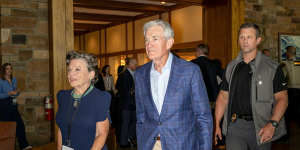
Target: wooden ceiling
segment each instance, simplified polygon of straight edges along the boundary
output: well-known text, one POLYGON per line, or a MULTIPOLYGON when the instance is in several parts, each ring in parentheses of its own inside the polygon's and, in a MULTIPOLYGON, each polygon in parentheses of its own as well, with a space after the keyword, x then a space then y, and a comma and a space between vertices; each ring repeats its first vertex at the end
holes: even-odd
POLYGON ((86 33, 98 30, 117 25, 138 19, 150 16, 161 14, 172 10, 181 8, 193 5, 203 5, 205 1, 214 1, 212 0, 163 0, 164 2, 163 4, 162 0, 73 0, 74 16, 74 31, 75 35, 86 33))

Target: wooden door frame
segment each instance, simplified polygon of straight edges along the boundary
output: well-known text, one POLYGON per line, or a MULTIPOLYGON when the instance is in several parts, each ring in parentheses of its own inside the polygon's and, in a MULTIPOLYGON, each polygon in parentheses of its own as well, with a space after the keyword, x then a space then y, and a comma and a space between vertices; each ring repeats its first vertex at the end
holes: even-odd
POLYGON ((238 54, 240 50, 240 48, 238 44, 238 37, 240 25, 242 25, 245 21, 245 0, 231 0, 230 7, 231 5, 231 38, 232 44, 231 42, 232 55, 232 59, 234 59, 238 54))
MULTIPOLYGON (((67 82, 66 61, 66 56, 67 52, 74 49, 74 42, 73 19, 73 0, 49 0, 49 23, 50 47, 49 51, 50 59, 50 92, 53 97, 54 101, 54 111, 56 115, 58 105, 57 104, 56 94, 57 94, 59 90, 66 89, 69 87, 67 82)), ((53 124, 52 126, 55 126, 55 130, 53 130, 55 136, 55 141, 57 141, 57 130, 58 130, 57 126, 53 124)))

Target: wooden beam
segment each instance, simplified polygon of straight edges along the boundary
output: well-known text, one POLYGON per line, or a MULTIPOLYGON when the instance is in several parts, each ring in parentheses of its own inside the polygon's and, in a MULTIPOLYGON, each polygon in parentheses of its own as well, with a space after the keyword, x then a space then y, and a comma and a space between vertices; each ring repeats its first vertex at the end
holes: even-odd
POLYGON ((203 44, 204 43, 201 39, 201 41, 188 42, 175 44, 173 46, 171 49, 171 50, 186 49, 191 49, 189 48, 193 49, 199 44, 203 44))
POLYGON ((90 32, 88 31, 78 31, 74 30, 74 35, 77 35, 75 36, 86 34, 90 32))
POLYGON ((113 22, 117 22, 121 23, 122 22, 124 23, 128 21, 131 21, 135 18, 131 16, 112 15, 98 14, 81 13, 74 13, 74 19, 82 20, 95 21, 100 21, 113 22))
POLYGON ((149 4, 145 4, 129 2, 124 2, 105 0, 74 0, 74 7, 90 8, 95 9, 117 10, 124 11, 143 12, 164 12, 168 10, 167 6, 149 4))
POLYGON ((92 30, 100 30, 106 27, 106 25, 100 24, 86 24, 78 23, 74 23, 74 30, 79 29, 84 29, 89 31, 92 30))
MULTIPOLYGON (((184 4, 193 5, 202 5, 205 0, 164 0, 162 1, 169 3, 167 2, 171 3, 175 3, 177 5, 183 5, 181 4, 186 5, 184 4)), ((160 2, 163 0, 149 0, 152 1, 160 2)))
MULTIPOLYGON (((66 55, 68 51, 74 49, 74 43, 73 20, 73 9, 72 0, 51 0, 49 4, 50 4, 50 15, 49 13, 50 19, 49 27, 50 33, 50 71, 51 75, 50 89, 51 95, 53 95, 54 101, 54 110, 56 114, 58 108, 56 96, 59 90, 66 89, 69 87, 67 82, 66 61, 66 55)), ((57 142, 57 126, 55 129, 55 139, 57 142)))

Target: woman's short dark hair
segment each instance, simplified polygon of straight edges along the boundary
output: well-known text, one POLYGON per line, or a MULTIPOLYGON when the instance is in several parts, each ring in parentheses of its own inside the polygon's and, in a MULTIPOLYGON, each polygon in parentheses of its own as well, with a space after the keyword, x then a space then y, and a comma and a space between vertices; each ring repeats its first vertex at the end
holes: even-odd
MULTIPOLYGON (((5 71, 7 66, 11 66, 11 67, 13 66, 9 63, 4 63, 1 67, 1 79, 5 80, 5 78, 4 77, 6 72, 5 71)), ((12 80, 12 73, 10 77, 12 80)))
POLYGON ((106 69, 110 67, 109 65, 105 65, 102 69, 101 71, 104 76, 106 76, 106 69))
POLYGON ((95 77, 91 81, 92 84, 96 83, 96 82, 98 78, 98 68, 97 57, 94 55, 89 53, 76 51, 71 51, 67 53, 66 60, 66 65, 69 66, 71 60, 76 59, 83 59, 87 64, 87 68, 89 72, 94 71, 95 73, 95 77))

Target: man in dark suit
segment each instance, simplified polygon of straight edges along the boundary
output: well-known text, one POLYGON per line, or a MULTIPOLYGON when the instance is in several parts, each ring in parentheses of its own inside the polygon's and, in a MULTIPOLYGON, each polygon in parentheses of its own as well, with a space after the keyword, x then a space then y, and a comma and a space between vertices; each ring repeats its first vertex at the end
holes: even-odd
POLYGON ((98 69, 98 79, 96 83, 94 85, 96 88, 100 90, 105 91, 104 82, 103 78, 100 71, 98 69))
POLYGON ((120 100, 122 112, 121 113, 121 121, 122 121, 121 125, 120 142, 120 146, 123 147, 129 147, 132 141, 135 139, 136 135, 135 129, 136 125, 136 114, 135 97, 134 72, 136 69, 137 61, 133 58, 126 58, 125 62, 126 64, 126 70, 119 75, 118 80, 118 84, 117 89, 120 95, 120 100))
POLYGON ((138 150, 210 150, 212 147, 212 120, 207 93, 205 87, 199 67, 192 63, 179 58, 170 53, 170 49, 174 42, 174 33, 172 28, 167 22, 160 20, 156 20, 148 22, 144 26, 144 31, 146 52, 148 57, 152 61, 142 66, 136 71, 135 76, 137 123, 137 132, 138 150))
POLYGON ((222 78, 223 72, 223 70, 220 65, 219 65, 212 60, 208 58, 209 50, 208 46, 204 44, 199 44, 196 48, 196 54, 197 58, 191 61, 196 64, 200 67, 202 73, 203 79, 205 83, 209 99, 210 102, 215 102, 219 91, 219 87, 217 79, 217 77, 222 78))

